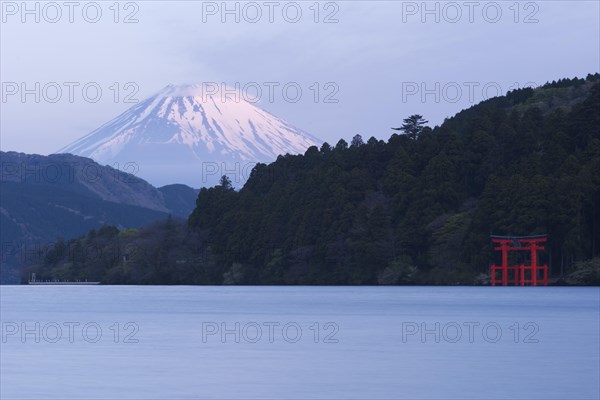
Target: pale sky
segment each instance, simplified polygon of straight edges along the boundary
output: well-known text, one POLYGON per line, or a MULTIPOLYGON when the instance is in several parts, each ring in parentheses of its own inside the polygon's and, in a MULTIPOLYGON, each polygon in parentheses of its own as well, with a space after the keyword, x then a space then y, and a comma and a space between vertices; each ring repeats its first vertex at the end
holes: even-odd
POLYGON ((311 1, 287 2, 228 2, 225 11, 221 2, 182 1, 178 2, 154 1, 119 2, 118 16, 112 2, 76 2, 73 10, 62 3, 29 2, 23 11, 22 2, 1 1, 0 76, 2 83, 0 149, 43 154, 51 153, 90 132, 132 106, 125 98, 142 100, 169 84, 212 82, 234 87, 263 88, 259 106, 331 144, 357 134, 386 140, 402 119, 415 112, 424 115, 433 125, 478 102, 487 96, 519 86, 540 84, 564 77, 582 77, 600 70, 600 10, 598 1, 477 2, 311 1), (297 87, 303 91, 297 102, 293 102, 297 87), (93 103, 97 87, 103 92, 93 103), (268 99, 269 87, 273 87, 273 99, 268 99), (135 23, 124 23, 127 16, 135 23))

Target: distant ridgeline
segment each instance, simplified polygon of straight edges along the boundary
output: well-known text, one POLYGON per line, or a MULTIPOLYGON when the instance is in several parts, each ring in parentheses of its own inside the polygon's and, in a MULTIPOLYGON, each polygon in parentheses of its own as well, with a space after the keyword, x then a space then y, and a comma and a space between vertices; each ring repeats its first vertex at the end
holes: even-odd
POLYGON ((275 163, 257 165, 242 190, 234 191, 226 178, 216 188, 202 189, 188 223, 167 220, 138 230, 120 231, 110 226, 50 248, 42 262, 31 266, 23 273, 36 272, 40 279, 88 279, 107 283, 174 284, 485 284, 488 276, 491 254, 490 233, 505 235, 549 234, 548 255, 551 283, 560 277, 573 284, 600 284, 600 74, 581 79, 564 79, 536 89, 519 89, 464 110, 432 130, 418 123, 385 141, 355 137, 349 146, 343 139, 334 146, 310 147, 303 156, 280 156, 275 163))
MULTIPOLYGON (((103 166, 90 159, 66 154, 56 154, 45 156, 12 152, 0 152, 0 239, 0 283, 18 283, 20 266, 43 261, 48 243, 55 243, 59 238, 70 239, 106 225, 115 225, 122 229, 145 226, 156 220, 164 221, 169 214, 185 219, 194 208, 197 191, 187 186, 178 184, 156 188, 139 178, 109 166, 103 166)), ((81 276, 80 280, 86 280, 87 276, 81 276)), ((45 277, 46 280, 59 278, 45 277)))

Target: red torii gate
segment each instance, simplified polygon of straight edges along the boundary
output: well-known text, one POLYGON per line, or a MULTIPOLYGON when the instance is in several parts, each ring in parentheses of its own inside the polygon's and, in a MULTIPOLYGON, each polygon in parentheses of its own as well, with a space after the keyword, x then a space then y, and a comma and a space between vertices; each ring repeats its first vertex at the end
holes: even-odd
POLYGON ((547 235, 524 236, 503 236, 491 235, 492 244, 496 245, 493 250, 501 251, 502 255, 502 265, 491 264, 491 285, 494 286, 498 285, 507 286, 511 285, 518 286, 530 285, 535 286, 541 285, 548 286, 548 265, 537 265, 538 260, 537 251, 544 250, 544 246, 540 244, 547 242, 547 235), (530 265, 508 265, 508 251, 530 251, 530 265), (539 271, 542 271, 542 277, 537 276, 539 271), (498 276, 497 271, 501 271, 500 278, 498 276), (525 271, 529 271, 528 280, 525 271), (511 270, 512 278, 508 276, 511 270))

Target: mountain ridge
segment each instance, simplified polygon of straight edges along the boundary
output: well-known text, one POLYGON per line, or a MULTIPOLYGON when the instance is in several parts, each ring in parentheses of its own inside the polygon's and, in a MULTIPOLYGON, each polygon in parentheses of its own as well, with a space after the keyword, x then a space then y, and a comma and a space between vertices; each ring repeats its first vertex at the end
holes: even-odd
POLYGON ((20 264, 20 257, 38 247, 60 239, 69 239, 105 225, 113 225, 123 229, 139 227, 165 219, 170 215, 179 218, 186 218, 195 206, 198 191, 184 185, 174 185, 158 188, 131 174, 98 164, 91 159, 65 154, 45 156, 0 151, 0 162, 2 168, 0 198, 0 240, 2 244, 0 262, 0 282, 15 282, 15 268, 20 264))

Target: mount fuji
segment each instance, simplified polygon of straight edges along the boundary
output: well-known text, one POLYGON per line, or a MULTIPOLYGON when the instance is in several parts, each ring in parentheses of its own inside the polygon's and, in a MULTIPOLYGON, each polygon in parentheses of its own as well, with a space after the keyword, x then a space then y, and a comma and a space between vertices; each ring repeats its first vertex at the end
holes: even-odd
POLYGON ((199 84, 178 86, 169 85, 153 96, 137 104, 102 126, 58 151, 91 158, 96 161, 141 177, 155 185, 182 183, 195 187, 214 186, 222 175, 228 175, 236 187, 240 187, 247 179, 255 163, 271 163, 279 155, 303 153, 308 147, 323 144, 321 140, 297 128, 237 96, 209 95, 203 92, 203 87, 199 84))

